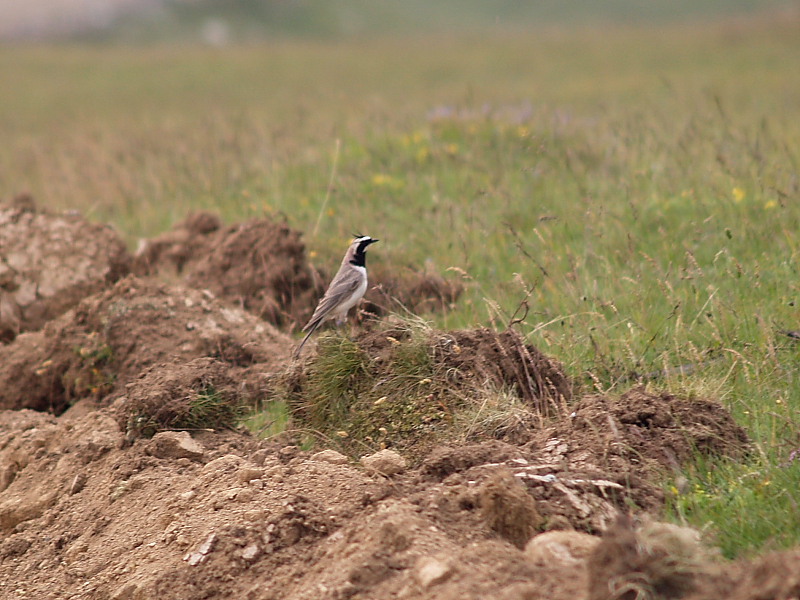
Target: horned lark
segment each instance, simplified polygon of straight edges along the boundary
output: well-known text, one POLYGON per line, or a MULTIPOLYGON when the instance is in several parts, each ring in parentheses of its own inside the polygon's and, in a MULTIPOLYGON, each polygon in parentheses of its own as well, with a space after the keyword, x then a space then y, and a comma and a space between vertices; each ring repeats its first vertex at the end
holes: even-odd
POLYGON ((348 312, 364 295, 367 289, 368 282, 365 264, 366 260, 366 251, 370 244, 380 241, 369 236, 357 236, 350 245, 337 272, 324 295, 318 304, 309 322, 302 330, 308 332, 293 355, 299 356, 306 342, 314 331, 325 321, 335 317, 338 325, 345 321, 348 312))

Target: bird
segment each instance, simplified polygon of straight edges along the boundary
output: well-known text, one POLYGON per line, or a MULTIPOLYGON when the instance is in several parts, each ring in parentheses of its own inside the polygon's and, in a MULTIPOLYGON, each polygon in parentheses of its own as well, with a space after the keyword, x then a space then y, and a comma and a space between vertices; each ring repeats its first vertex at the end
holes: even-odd
POLYGON ((307 332, 294 354, 295 358, 299 357, 303 347, 309 338, 323 322, 335 317, 339 326, 344 321, 348 312, 364 295, 367 289, 368 281, 366 266, 366 251, 369 246, 379 240, 366 235, 356 235, 347 250, 340 267, 322 298, 319 302, 311 318, 302 331, 307 332))

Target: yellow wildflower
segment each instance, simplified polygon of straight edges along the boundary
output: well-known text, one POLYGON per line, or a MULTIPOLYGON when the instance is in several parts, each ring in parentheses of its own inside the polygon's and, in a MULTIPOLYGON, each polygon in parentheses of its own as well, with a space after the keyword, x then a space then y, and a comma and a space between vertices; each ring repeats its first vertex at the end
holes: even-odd
POLYGON ((777 207, 778 203, 775 199, 767 201, 764 205, 764 209, 767 210, 771 210, 777 207))
POLYGON ((736 203, 740 203, 745 197, 745 192, 742 188, 738 187, 734 187, 732 190, 732 194, 733 198, 736 203))
POLYGON ((403 182, 400 180, 390 175, 382 173, 378 173, 373 175, 371 180, 373 185, 381 187, 386 187, 392 189, 399 189, 403 187, 403 182))

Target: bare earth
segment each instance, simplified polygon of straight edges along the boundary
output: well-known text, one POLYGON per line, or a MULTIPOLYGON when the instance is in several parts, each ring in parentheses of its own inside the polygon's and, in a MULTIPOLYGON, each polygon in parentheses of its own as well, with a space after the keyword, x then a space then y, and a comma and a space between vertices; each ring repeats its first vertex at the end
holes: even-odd
MULTIPOLYGON (((0 208, 0 222, 16 223, 24 239, 4 240, 0 265, 8 265, 8 250, 28 241, 27 271, 6 269, 0 283, 5 310, 0 316, 0 453, 0 598, 179 599, 501 598, 514 599, 690 598, 785 599, 800 596, 800 549, 733 565, 719 560, 694 531, 656 522, 664 501, 663 476, 698 451, 735 457, 749 450, 747 437, 715 399, 682 398, 639 387, 619 396, 586 395, 564 400, 563 410, 492 437, 427 448, 418 456, 383 452, 362 462, 330 450, 302 451, 290 435, 264 442, 243 430, 186 431, 187 397, 210 386, 227 399, 249 401, 263 397, 288 363, 293 341, 289 335, 311 311, 325 279, 307 263, 301 237, 283 225, 262 221, 224 227, 211 216, 191 217, 174 231, 150 241, 136 257, 122 256, 117 242, 102 243, 114 256, 98 254, 94 237, 110 233, 75 216, 49 215, 21 206, 0 208), (56 281, 47 270, 66 268, 75 276, 64 280, 64 293, 36 299, 42 321, 22 319, 31 298, 16 292, 35 281, 56 281), (79 262, 48 256, 49 240, 66 227, 79 262)), ((377 281, 372 298, 378 315, 389 297, 429 308, 444 308, 458 297, 458 287, 434 274, 409 273, 404 279, 377 281)), ((490 369, 489 351, 506 356, 521 351, 515 336, 474 331, 452 333, 466 350, 453 368, 469 377, 470 369, 490 369)), ((365 349, 378 355, 391 343, 371 332, 365 349)), ((513 371, 522 397, 526 397, 520 369, 497 362, 499 372, 513 371)), ((535 360, 522 369, 531 381, 543 359, 530 348, 535 360)))

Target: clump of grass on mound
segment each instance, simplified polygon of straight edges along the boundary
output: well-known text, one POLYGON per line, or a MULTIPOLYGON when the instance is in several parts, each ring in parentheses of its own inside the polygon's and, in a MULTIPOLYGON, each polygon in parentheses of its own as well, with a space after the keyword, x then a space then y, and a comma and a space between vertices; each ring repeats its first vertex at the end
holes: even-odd
POLYGON ((245 414, 245 407, 231 398, 229 394, 217 390, 212 386, 206 386, 166 406, 154 407, 150 410, 141 410, 129 417, 127 427, 129 434, 135 433, 149 438, 159 431, 178 430, 230 429, 235 427, 245 414))
POLYGON ((225 365, 211 358, 199 358, 186 363, 157 364, 128 386, 128 393, 117 410, 117 420, 126 430, 129 437, 150 437, 159 431, 172 430, 222 429, 235 427, 245 415, 246 407, 243 399, 236 389, 236 382, 228 373, 225 365))
POLYGON ((384 447, 400 448, 413 458, 422 454, 434 444, 454 440, 511 437, 530 424, 538 423, 549 412, 555 411, 565 399, 571 397, 571 384, 557 363, 526 344, 514 330, 500 333, 487 329, 444 332, 431 329, 425 322, 415 319, 396 319, 391 323, 349 339, 335 333, 324 335, 319 340, 316 355, 292 375, 288 400, 297 426, 355 456, 384 447))

